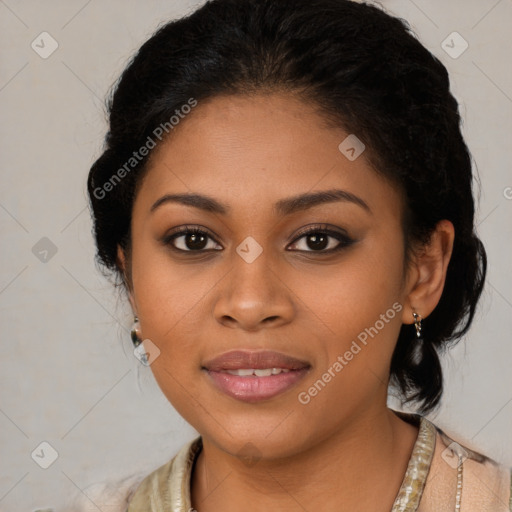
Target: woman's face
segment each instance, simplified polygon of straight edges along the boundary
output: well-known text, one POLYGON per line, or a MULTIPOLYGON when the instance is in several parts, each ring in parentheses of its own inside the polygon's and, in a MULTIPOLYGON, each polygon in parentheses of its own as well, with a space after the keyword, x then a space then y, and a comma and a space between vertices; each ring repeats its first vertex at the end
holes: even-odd
POLYGON ((133 210, 131 266, 132 304, 140 320, 145 347, 155 344, 161 352, 150 366, 159 385, 173 406, 201 435, 226 452, 236 454, 251 447, 258 456, 271 458, 296 454, 355 424, 356 418, 375 416, 385 410, 390 360, 401 325, 407 300, 409 281, 403 274, 402 202, 398 191, 372 170, 353 138, 344 142, 349 134, 327 126, 313 108, 287 95, 275 94, 250 97, 219 97, 200 104, 175 128, 171 138, 153 153, 151 165, 136 198, 133 210), (162 197, 180 194, 205 196, 186 203, 162 197), (207 235, 195 234, 174 234, 185 227, 203 229, 207 235), (321 202, 315 194, 328 191, 333 194, 321 202), (240 371, 258 369, 258 374, 240 371))

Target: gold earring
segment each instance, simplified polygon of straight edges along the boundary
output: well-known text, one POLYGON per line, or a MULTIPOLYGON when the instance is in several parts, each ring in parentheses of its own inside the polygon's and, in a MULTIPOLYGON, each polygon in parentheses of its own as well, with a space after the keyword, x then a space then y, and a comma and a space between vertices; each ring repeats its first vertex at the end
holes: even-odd
POLYGON ((422 317, 418 314, 415 312, 413 312, 414 321, 414 325, 416 330, 416 336, 418 339, 422 339, 421 330, 422 332, 422 317))

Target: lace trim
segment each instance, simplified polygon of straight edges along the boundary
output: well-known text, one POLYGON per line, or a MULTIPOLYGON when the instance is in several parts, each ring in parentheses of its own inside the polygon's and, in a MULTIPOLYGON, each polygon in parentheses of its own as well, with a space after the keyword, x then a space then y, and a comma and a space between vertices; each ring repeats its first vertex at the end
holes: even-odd
MULTIPOLYGON (((402 483, 398 494, 393 505, 391 512, 416 512, 421 500, 427 477, 433 457, 436 439, 436 427, 424 417, 419 417, 420 425, 417 439, 402 483)), ((409 416, 418 417, 417 415, 406 415, 409 416)))

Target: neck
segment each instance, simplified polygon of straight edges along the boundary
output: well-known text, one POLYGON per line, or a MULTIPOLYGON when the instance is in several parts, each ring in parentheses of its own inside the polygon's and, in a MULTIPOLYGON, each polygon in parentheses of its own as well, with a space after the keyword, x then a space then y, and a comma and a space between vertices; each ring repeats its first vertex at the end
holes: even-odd
POLYGON ((257 504, 257 511, 267 507, 285 511, 306 510, 338 511, 342 502, 344 510, 390 510, 404 476, 418 432, 417 428, 400 419, 389 409, 383 408, 377 412, 368 413, 352 421, 330 437, 306 450, 286 459, 260 460, 253 464, 247 464, 221 450, 203 436, 203 449, 198 457, 192 477, 191 494, 193 507, 200 512, 252 510, 251 504, 257 504))

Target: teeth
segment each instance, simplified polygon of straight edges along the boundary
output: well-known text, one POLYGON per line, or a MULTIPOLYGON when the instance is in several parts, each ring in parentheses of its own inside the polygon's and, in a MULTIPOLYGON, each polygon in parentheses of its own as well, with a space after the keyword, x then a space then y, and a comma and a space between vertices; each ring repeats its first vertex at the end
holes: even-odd
POLYGON ((237 370, 228 370, 227 373, 238 376, 248 376, 253 375, 254 370, 252 369, 241 369, 237 370))
POLYGON ((267 377, 272 375, 276 375, 281 373, 285 373, 290 371, 289 369, 279 368, 269 368, 265 369, 246 369, 230 370, 226 370, 226 373, 237 376, 243 376, 243 377, 255 375, 259 377, 267 377))
POLYGON ((272 375, 272 369, 270 368, 268 369, 256 369, 254 373, 255 373, 256 376, 261 377, 267 377, 272 375))

